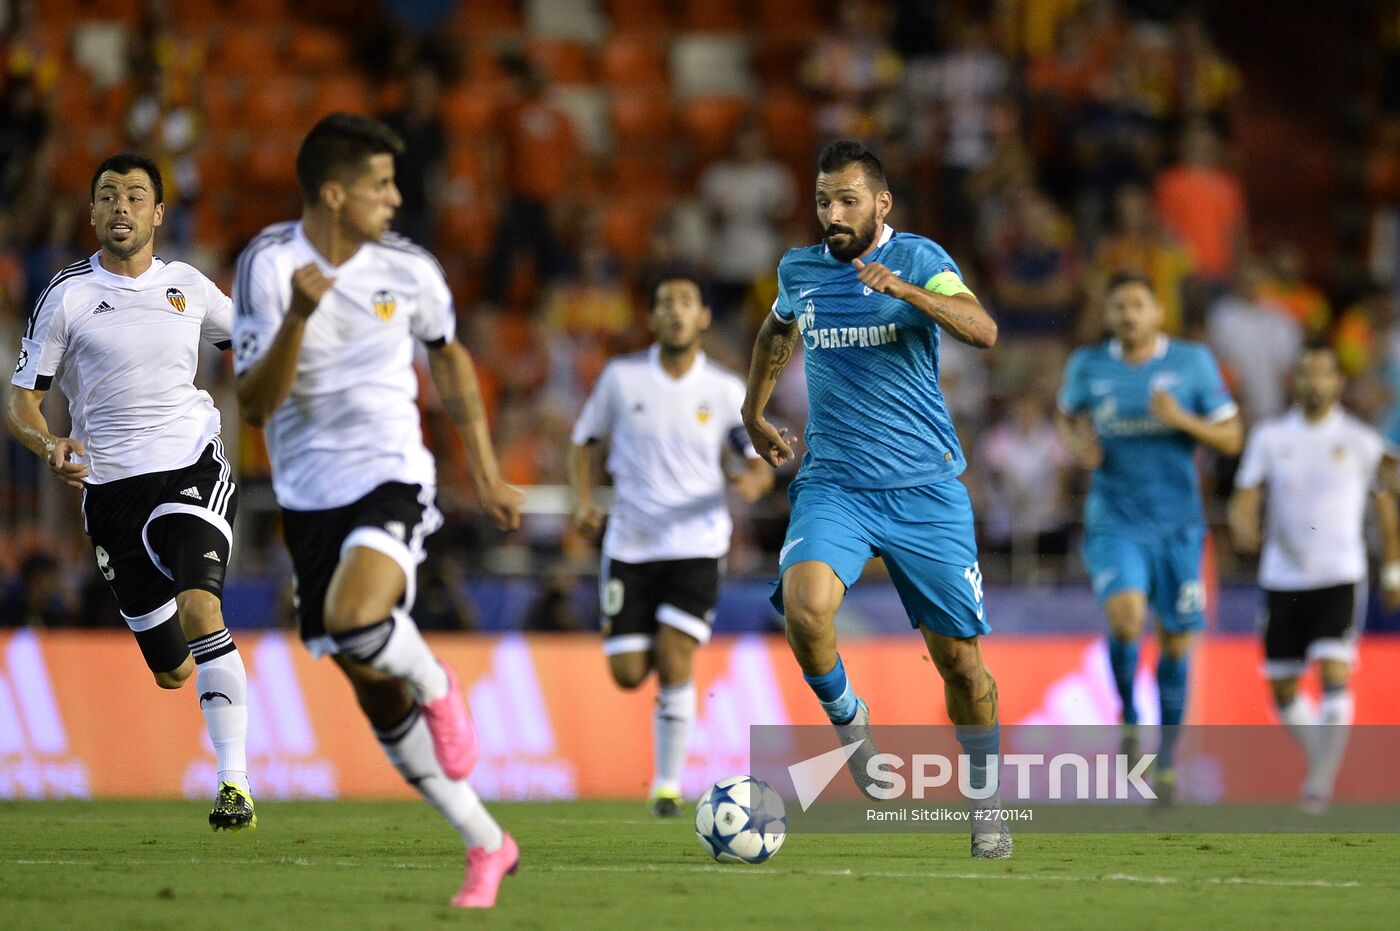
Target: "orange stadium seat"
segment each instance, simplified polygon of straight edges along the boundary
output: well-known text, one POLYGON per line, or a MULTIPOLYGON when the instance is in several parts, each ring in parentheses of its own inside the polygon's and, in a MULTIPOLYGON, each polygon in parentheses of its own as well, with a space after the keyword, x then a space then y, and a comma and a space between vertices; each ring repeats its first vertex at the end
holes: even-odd
POLYGON ((297 135, 284 132, 273 132, 259 135, 252 140, 248 154, 247 171, 249 180, 259 187, 280 191, 295 190, 295 159, 300 139, 297 135))
POLYGON ((200 106, 210 127, 218 132, 241 123, 245 118, 243 107, 247 97, 248 80, 240 73, 207 73, 199 84, 200 106))
POLYGON ((682 110, 682 120, 687 134, 703 159, 719 155, 729 148, 738 127, 749 108, 748 100, 737 97, 698 97, 684 103, 682 110))
POLYGON ((617 140, 623 143, 643 142, 664 137, 672 131, 672 104, 670 96, 663 91, 628 90, 615 92, 612 96, 609 114, 611 128, 617 140))
POLYGON ((624 33, 643 33, 655 35, 667 34, 671 29, 671 22, 668 4, 654 0, 609 0, 606 7, 608 18, 615 32, 624 33))
POLYGON ((280 76, 250 81, 248 97, 244 110, 248 124, 261 130, 298 130, 304 121, 308 93, 307 80, 299 78, 280 76))
POLYGON ((458 140, 490 134, 494 130, 503 98, 504 88, 496 84, 463 83, 451 88, 443 97, 441 108, 442 118, 450 136, 458 140))
POLYGON ((544 69, 550 78, 557 83, 568 85, 588 84, 592 82, 592 64, 588 48, 582 43, 568 39, 544 38, 532 40, 527 47, 527 54, 532 63, 544 69))
POLYGON ((655 197, 669 197, 679 193, 676 179, 670 159, 664 151, 624 151, 617 152, 610 167, 610 193, 626 197, 640 197, 648 195, 655 197))
POLYGON ((280 29, 263 27, 233 29, 225 34, 213 57, 215 64, 223 70, 243 72, 251 77, 261 77, 285 70, 285 63, 282 58, 280 29))
POLYGON ((815 116, 815 107, 806 97, 797 92, 774 91, 765 95, 761 103, 761 116, 765 137, 771 150, 781 157, 807 158, 812 152, 816 135, 815 116))
POLYGON ((631 34, 614 35, 603 47, 600 54, 600 67, 603 79, 615 86, 644 86, 656 89, 664 88, 669 80, 669 76, 665 46, 659 39, 631 34))
MULTIPOLYGON (((179 2, 166 4, 167 9, 171 22, 184 29, 195 30, 207 29, 211 23, 217 22, 227 14, 227 5, 219 0, 179 0, 179 2)), ((46 0, 45 4, 46 8, 51 4, 46 0)))
POLYGON ((752 25, 751 18, 745 15, 742 3, 737 0, 685 0, 681 19, 683 28, 687 30, 711 32, 746 32, 752 25))
POLYGON ((288 0, 225 0, 228 15, 243 23, 265 23, 278 22, 286 19, 288 15, 288 0))
POLYGON ((658 210, 651 202, 644 200, 624 200, 611 203, 606 208, 602 223, 605 242, 614 254, 623 261, 634 262, 643 259, 649 253, 652 228, 658 210))
POLYGON ((333 112, 365 113, 374 109, 374 97, 366 79, 346 73, 320 77, 316 82, 312 95, 311 111, 308 115, 308 123, 333 112))
POLYGON ((339 68, 347 63, 351 57, 349 44, 343 35, 336 30, 300 24, 291 31, 288 50, 288 59, 292 66, 306 72, 323 72, 339 68))
POLYGON ((815 0, 758 0, 758 25, 764 36, 787 39, 800 39, 809 40, 821 34, 825 27, 815 0))
POLYGON ((519 6, 516 0, 469 0, 460 4, 454 25, 458 31, 468 39, 490 38, 500 33, 517 31, 522 27, 519 6))

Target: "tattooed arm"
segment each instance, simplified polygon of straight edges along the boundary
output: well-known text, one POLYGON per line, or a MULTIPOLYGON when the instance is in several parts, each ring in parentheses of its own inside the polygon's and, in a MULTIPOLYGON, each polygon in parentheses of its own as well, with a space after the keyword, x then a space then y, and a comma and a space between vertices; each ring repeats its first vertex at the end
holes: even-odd
POLYGON ((762 415, 782 371, 792 356, 798 334, 796 322, 784 323, 771 313, 766 318, 760 330, 754 346, 745 400, 741 411, 744 425, 756 450, 764 461, 775 468, 794 457, 787 428, 776 429, 762 415))
POLYGON ((474 365, 469 353, 459 342, 449 341, 429 351, 430 372, 444 407, 464 442, 472 475, 484 510, 501 529, 512 530, 520 526, 520 508, 525 496, 519 490, 505 483, 501 476, 491 441, 485 410, 474 365))

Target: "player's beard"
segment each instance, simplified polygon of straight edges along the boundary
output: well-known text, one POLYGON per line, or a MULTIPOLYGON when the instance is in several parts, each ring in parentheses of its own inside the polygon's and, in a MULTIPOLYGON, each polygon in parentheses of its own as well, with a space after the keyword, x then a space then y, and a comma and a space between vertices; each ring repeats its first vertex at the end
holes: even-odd
POLYGON ((825 241, 832 256, 843 262, 850 262, 865 252, 874 243, 876 227, 873 211, 869 222, 855 229, 833 225, 827 227, 825 241), (832 233, 844 233, 848 235, 843 245, 839 247, 831 240, 832 233))
POLYGON ((125 242, 117 242, 109 234, 103 238, 100 244, 104 250, 123 260, 131 258, 141 252, 149 243, 153 235, 153 228, 144 230, 133 224, 131 236, 125 242))

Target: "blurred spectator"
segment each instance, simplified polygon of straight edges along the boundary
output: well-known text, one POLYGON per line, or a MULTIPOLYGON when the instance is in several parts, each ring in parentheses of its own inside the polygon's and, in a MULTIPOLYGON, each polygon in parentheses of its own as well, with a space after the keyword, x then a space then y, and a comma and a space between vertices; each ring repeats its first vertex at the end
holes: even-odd
POLYGON ((565 198, 576 192, 582 170, 580 140, 568 114, 549 99, 550 83, 546 77, 525 59, 511 56, 502 64, 512 75, 516 98, 504 111, 501 128, 508 193, 487 272, 486 299, 497 306, 507 302, 519 253, 528 252, 534 260, 534 277, 539 284, 549 284, 567 269, 568 259, 560 245, 558 212, 565 198))
POLYGON ((1386 383, 1396 397, 1400 398, 1397 364, 1400 359, 1399 349, 1392 296, 1385 288, 1370 286, 1339 316, 1332 332, 1332 340, 1343 372, 1350 380, 1373 372, 1386 383))
POLYGON ((995 153, 995 111, 1007 90, 1011 75, 1007 61, 993 48, 987 24, 971 20, 960 28, 955 46, 944 54, 911 61, 904 77, 909 110, 915 123, 914 143, 938 151, 944 192, 940 202, 940 220, 951 228, 967 227, 973 216, 967 180, 990 163, 995 153))
POLYGON ((1238 69, 1225 58, 1216 47, 1199 14, 1193 10, 1182 14, 1176 22, 1176 48, 1177 96, 1180 115, 1187 120, 1206 119, 1219 131, 1224 132, 1228 127, 1230 110, 1238 99, 1241 83, 1238 69))
POLYGON ((802 63, 800 71, 803 84, 824 100, 817 117, 818 128, 825 135, 873 139, 881 134, 883 95, 898 86, 904 64, 886 35, 891 16, 888 6, 875 0, 848 0, 837 6, 839 20, 832 31, 817 40, 802 63))
POLYGON ((403 201, 395 215, 393 228, 428 249, 433 249, 437 215, 437 204, 441 201, 447 143, 446 131, 441 116, 441 82, 434 67, 421 64, 413 70, 408 83, 406 102, 403 107, 382 118, 405 142, 405 152, 396 159, 396 182, 403 201))
POLYGON ((1318 336, 1324 333, 1331 322, 1332 309, 1328 300, 1320 289, 1305 279, 1305 255, 1295 243, 1281 242, 1274 247, 1270 256, 1271 274, 1264 287, 1264 294, 1300 324, 1307 336, 1318 336))
POLYGON ((1100 242, 1092 263, 1091 305, 1093 313, 1084 315, 1089 325, 1081 328, 1080 336, 1087 339, 1097 338, 1104 329, 1101 314, 1103 288, 1109 277, 1116 272, 1131 271, 1148 276, 1163 312, 1163 330, 1169 334, 1180 335, 1183 327, 1183 308, 1186 281, 1192 270, 1190 257, 1180 243, 1164 230, 1155 215, 1150 195, 1145 187, 1125 184, 1115 196, 1116 221, 1111 233, 1100 242))
POLYGON ((991 256, 995 315, 1001 332, 1010 335, 1066 338, 1069 334, 1080 299, 1082 267, 1072 229, 1047 198, 1041 195, 1024 197, 1016 206, 1012 221, 996 254, 991 256))
POLYGON ((546 318, 552 328, 572 336, 609 336, 629 330, 635 321, 631 293, 621 269, 608 252, 600 232, 583 235, 577 257, 577 273, 560 282, 551 289, 545 300, 546 318))
POLYGON ((15 77, 0 86, 0 207, 8 207, 31 181, 36 167, 36 161, 49 128, 49 119, 43 105, 38 86, 29 77, 15 77))
POLYGON ((166 211, 160 234, 163 249, 176 254, 183 254, 194 245, 195 215, 192 205, 200 197, 202 181, 194 150, 200 136, 201 117, 193 102, 189 80, 176 79, 160 67, 133 69, 141 88, 126 114, 124 125, 126 148, 146 154, 157 162, 164 178, 166 211))
POLYGON ((989 429, 977 444, 977 476, 984 490, 986 539, 991 552, 1064 556, 1068 551, 1071 519, 1067 493, 1074 460, 1060 438, 1049 415, 1054 385, 1030 385, 1011 400, 1009 414, 989 429))
POLYGON ((1232 377, 1233 385, 1247 423, 1280 414, 1287 407, 1287 384, 1290 372, 1304 341, 1303 328, 1268 296, 1265 289, 1268 272, 1258 260, 1248 259, 1242 265, 1234 286, 1209 309, 1206 324, 1206 339, 1222 365, 1232 377))
POLYGON ((744 126, 736 137, 733 154, 710 165, 699 178, 698 192, 712 220, 709 256, 713 310, 726 315, 737 309, 752 282, 775 269, 782 252, 782 223, 791 215, 796 203, 796 186, 791 172, 768 153, 761 127, 752 122, 744 126))
POLYGON ((0 605, 0 626, 13 627, 51 628, 75 626, 76 621, 71 595, 63 585, 63 570, 57 558, 43 552, 36 552, 25 558, 21 565, 18 580, 9 589, 0 605))
POLYGON ((1077 211, 1080 221, 1082 239, 1096 245, 1111 201, 1122 186, 1146 184, 1150 179, 1160 156, 1160 144, 1152 104, 1135 85, 1134 59, 1120 54, 1117 66, 1102 79, 1081 111, 1074 127, 1074 156, 1079 179, 1077 211))
POLYGON ((1235 270, 1245 242, 1245 203, 1243 186, 1235 174, 1221 166, 1219 139, 1208 126, 1196 122, 1183 136, 1180 163, 1158 175, 1156 190, 1157 209, 1165 225, 1185 243, 1198 275, 1220 287, 1227 284, 1235 270))
POLYGON ((556 567, 545 575, 537 595, 525 613, 521 626, 524 631, 541 632, 577 631, 587 629, 574 604, 573 593, 579 581, 578 577, 562 567, 556 567))

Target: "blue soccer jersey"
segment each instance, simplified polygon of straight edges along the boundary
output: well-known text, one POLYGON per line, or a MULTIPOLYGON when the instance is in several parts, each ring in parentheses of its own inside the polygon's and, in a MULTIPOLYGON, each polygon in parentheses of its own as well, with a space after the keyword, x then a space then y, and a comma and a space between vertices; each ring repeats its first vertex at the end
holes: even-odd
MULTIPOLYGON (((778 267, 779 289, 773 312, 784 323, 796 322, 803 342, 810 409, 801 474, 849 488, 868 489, 907 488, 956 478, 966 462, 939 386, 939 327, 926 315, 909 304, 863 286, 853 265, 833 258, 824 244, 789 250, 778 267)), ((937 276, 950 272, 961 277, 956 265, 942 248, 922 236, 894 232, 888 225, 876 247, 863 261, 881 263, 902 279, 926 287, 937 276)))
POLYGON ((1138 366, 1125 363, 1117 340, 1075 350, 1069 361, 1059 399, 1060 410, 1070 415, 1089 413, 1105 458, 1093 475, 1086 504, 1085 527, 1090 534, 1102 533, 1152 542, 1183 528, 1203 526, 1204 520, 1194 456, 1195 440, 1183 432, 1167 427, 1149 413, 1150 394, 1158 388, 1168 390, 1184 409, 1217 423, 1237 414, 1237 407, 1225 386, 1214 358, 1205 345, 1161 337, 1152 359, 1138 366))

